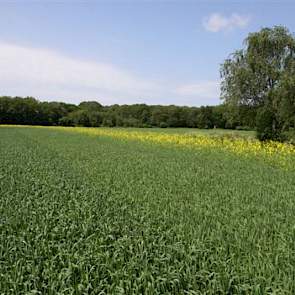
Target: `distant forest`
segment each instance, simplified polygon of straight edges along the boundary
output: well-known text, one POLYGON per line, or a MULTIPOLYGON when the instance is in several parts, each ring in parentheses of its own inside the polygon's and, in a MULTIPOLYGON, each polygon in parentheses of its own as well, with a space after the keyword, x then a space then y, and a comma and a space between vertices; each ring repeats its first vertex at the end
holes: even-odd
POLYGON ((255 125, 256 111, 254 107, 246 106, 242 106, 238 109, 233 110, 225 105, 194 107, 169 105, 169 106, 139 104, 127 105, 118 105, 104 106, 95 101, 85 101, 77 105, 60 102, 42 102, 32 97, 14 97, 2 96, 0 99, 0 124, 42 125, 49 126, 53 125, 68 126, 74 126, 97 127, 101 126, 112 127, 158 127, 162 128, 171 127, 208 128, 251 129, 255 129, 255 125))

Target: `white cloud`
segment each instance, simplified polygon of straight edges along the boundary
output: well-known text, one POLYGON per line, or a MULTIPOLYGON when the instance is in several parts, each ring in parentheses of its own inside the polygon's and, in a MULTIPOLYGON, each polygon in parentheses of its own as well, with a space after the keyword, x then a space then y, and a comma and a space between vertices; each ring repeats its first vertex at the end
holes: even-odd
POLYGON ((219 13, 213 13, 203 21, 203 25, 206 30, 212 32, 227 31, 232 30, 236 28, 246 28, 250 21, 250 17, 248 16, 242 15, 235 13, 234 13, 227 17, 219 13))
POLYGON ((27 47, 0 42, 0 95, 6 95, 33 96, 42 100, 56 100, 77 103, 83 100, 95 99, 104 104, 144 103, 153 104, 168 104, 191 105, 214 104, 219 103, 219 94, 216 90, 216 82, 199 82, 192 85, 182 85, 178 86, 170 82, 164 83, 141 78, 129 71, 120 68, 111 64, 80 60, 68 57, 57 52, 45 49, 27 47))
POLYGON ((154 87, 153 83, 138 78, 133 75, 114 66, 108 64, 85 61, 78 60, 64 56, 55 52, 44 49, 29 48, 20 46, 0 43, 0 75, 1 91, 6 89, 18 95, 32 95, 56 99, 63 96, 69 99, 78 99, 79 97, 92 96, 99 98, 99 94, 108 96, 111 94, 115 96, 123 93, 127 96, 133 97, 154 87))

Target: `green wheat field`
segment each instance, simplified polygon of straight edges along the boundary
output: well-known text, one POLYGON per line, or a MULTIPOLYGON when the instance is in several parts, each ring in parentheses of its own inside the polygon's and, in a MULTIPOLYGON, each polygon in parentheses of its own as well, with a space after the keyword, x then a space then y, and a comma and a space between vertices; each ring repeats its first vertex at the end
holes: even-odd
MULTIPOLYGON (((162 145, 145 141, 122 139, 110 136, 93 136, 79 132, 69 132, 60 128, 8 127, 0 127, 0 294, 295 294, 295 169, 286 169, 255 156, 244 157, 223 149, 188 148, 171 144, 162 145)), ((295 164, 294 158, 290 158, 289 167, 295 164)), ((189 133, 189 130, 179 130, 178 133, 189 133)), ((174 132, 155 130, 151 132, 174 132)))

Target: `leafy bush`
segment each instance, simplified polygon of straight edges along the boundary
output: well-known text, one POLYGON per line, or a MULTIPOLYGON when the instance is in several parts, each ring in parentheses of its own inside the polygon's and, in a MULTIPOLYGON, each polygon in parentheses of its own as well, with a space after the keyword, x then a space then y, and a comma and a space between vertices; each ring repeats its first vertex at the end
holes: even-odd
POLYGON ((161 122, 159 127, 162 128, 167 128, 168 126, 169 125, 165 122, 161 122))
POLYGON ((279 123, 276 119, 274 112, 270 110, 267 108, 262 108, 257 114, 256 120, 256 124, 257 138, 261 141, 273 140, 276 141, 283 141, 286 139, 283 133, 282 134, 282 129, 279 123))

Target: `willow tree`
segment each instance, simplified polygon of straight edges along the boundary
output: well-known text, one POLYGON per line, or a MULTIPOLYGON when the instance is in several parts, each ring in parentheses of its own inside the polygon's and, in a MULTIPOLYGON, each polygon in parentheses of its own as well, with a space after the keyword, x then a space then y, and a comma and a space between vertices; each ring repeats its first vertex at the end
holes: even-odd
POLYGON ((257 120, 256 124, 258 133, 258 137, 262 140, 271 139, 280 139, 283 129, 289 127, 295 114, 295 92, 294 94, 295 81, 294 77, 295 71, 295 39, 293 34, 291 34, 287 28, 281 26, 277 26, 273 28, 263 28, 258 32, 250 33, 244 42, 244 48, 233 53, 221 66, 221 76, 222 80, 221 87, 222 98, 227 106, 232 109, 233 113, 243 106, 247 106, 257 109, 257 120))

